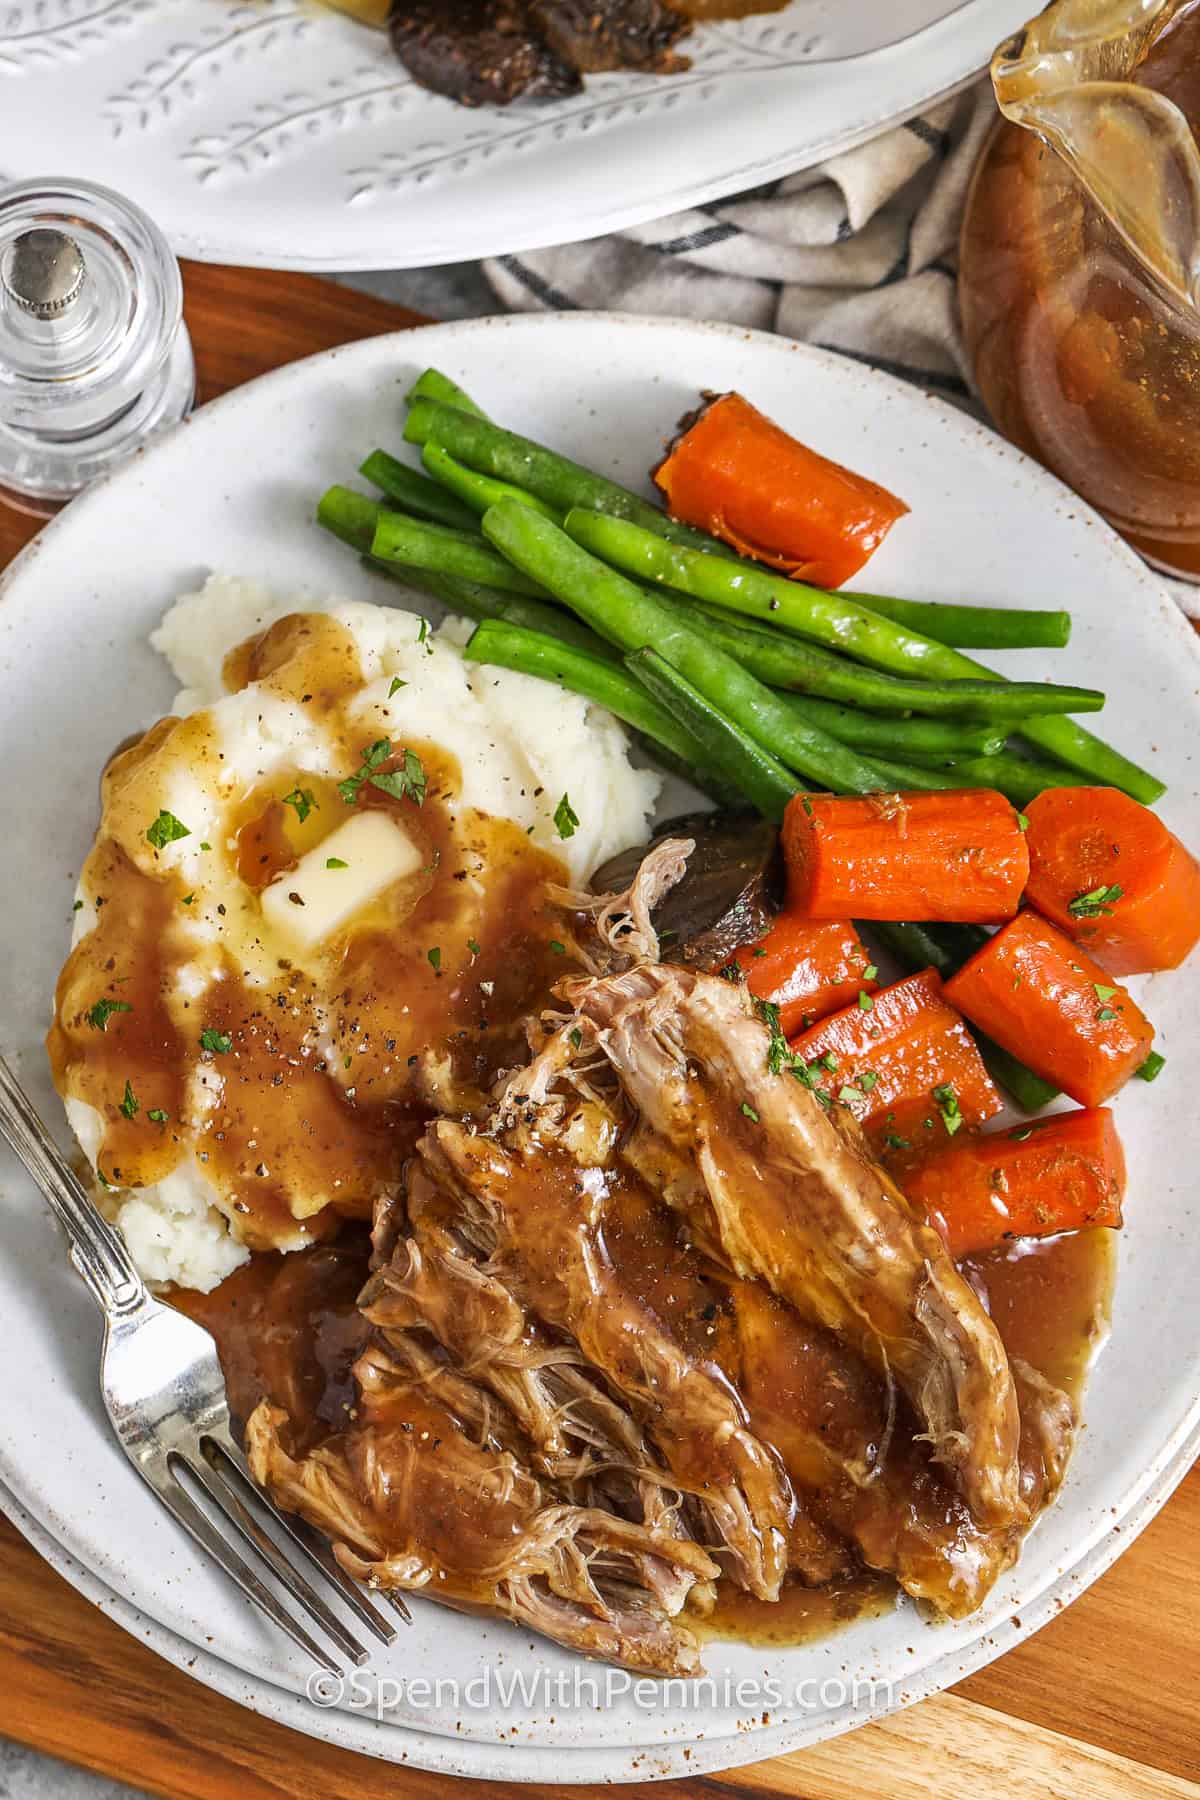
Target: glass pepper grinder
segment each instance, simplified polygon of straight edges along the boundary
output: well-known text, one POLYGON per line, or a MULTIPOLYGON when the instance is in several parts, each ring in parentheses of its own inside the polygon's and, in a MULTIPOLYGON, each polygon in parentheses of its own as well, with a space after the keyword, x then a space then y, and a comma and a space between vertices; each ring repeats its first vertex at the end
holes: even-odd
POLYGON ((182 285, 178 265, 161 232, 142 210, 112 190, 85 182, 53 180, 0 187, 0 498, 24 510, 48 516, 99 476, 131 456, 153 434, 178 423, 192 408, 195 380, 192 346, 182 319, 182 285))

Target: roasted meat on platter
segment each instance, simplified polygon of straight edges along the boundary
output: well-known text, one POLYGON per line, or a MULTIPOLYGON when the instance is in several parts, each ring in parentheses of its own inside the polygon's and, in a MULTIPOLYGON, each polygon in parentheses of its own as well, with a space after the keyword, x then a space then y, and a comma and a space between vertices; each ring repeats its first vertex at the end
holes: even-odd
POLYGON ((690 26, 683 14, 658 0, 396 0, 389 17, 389 31, 394 49, 417 82, 466 105, 506 104, 519 97, 546 98, 577 92, 583 75, 617 68, 667 73, 687 65, 671 48, 690 26))

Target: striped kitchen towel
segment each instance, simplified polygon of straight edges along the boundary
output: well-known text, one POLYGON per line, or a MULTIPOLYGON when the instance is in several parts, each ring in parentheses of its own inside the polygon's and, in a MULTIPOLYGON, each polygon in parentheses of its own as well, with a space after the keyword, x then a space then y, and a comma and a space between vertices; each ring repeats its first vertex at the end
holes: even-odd
POLYGON ((766 186, 596 240, 493 259, 483 266, 504 306, 516 310, 597 308, 720 319, 786 334, 895 372, 949 397, 967 399, 969 375, 958 329, 954 290, 958 232, 969 175, 995 111, 988 81, 847 153, 766 186))
MULTIPOLYGON (((847 153, 761 188, 596 240, 488 260, 482 267, 503 305, 514 310, 606 309, 716 319, 780 332, 894 373, 983 415, 973 396, 955 299, 959 227, 971 172, 997 111, 986 76, 970 89, 847 153)), ((1200 622, 1200 587, 1169 580, 1166 585, 1186 612, 1200 622)))

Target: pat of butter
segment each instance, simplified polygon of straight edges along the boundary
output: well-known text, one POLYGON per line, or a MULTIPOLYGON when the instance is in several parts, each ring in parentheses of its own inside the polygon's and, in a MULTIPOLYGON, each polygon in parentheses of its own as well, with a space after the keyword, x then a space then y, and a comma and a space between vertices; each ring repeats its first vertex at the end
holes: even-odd
POLYGON ((260 899, 266 924, 299 945, 314 947, 344 927, 355 913, 392 885, 414 875, 422 866, 424 853, 398 821, 383 811, 373 810, 354 815, 300 859, 296 867, 265 888, 260 899))

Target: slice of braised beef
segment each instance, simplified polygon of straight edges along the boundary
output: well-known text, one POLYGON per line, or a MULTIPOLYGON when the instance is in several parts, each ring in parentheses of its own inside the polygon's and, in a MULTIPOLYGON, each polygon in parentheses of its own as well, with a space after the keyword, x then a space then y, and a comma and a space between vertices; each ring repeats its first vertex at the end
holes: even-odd
POLYGON ((529 9, 532 19, 553 51, 582 74, 625 68, 671 74, 688 66, 686 59, 673 53, 673 44, 690 29, 690 22, 671 6, 655 0, 530 0, 529 9))
MULTIPOLYGON (((694 839, 696 845, 683 879, 671 890, 652 916, 664 960, 707 970, 719 969, 738 947, 762 938, 783 901, 784 871, 777 827, 748 812, 713 811, 682 815, 657 828, 650 845, 669 837, 694 839)), ((630 886, 649 845, 641 845, 610 859, 593 874, 591 886, 595 892, 623 892, 630 886)))
POLYGON ((388 28, 395 52, 418 83, 465 105, 506 104, 519 97, 554 97, 575 92, 582 86, 578 72, 553 51, 532 22, 529 7, 520 0, 410 0, 392 7, 388 28))

